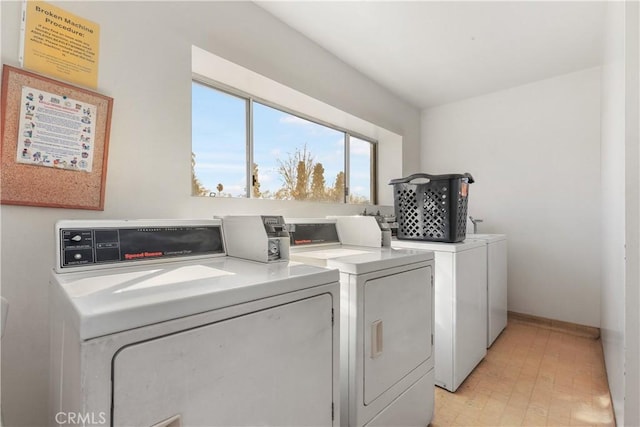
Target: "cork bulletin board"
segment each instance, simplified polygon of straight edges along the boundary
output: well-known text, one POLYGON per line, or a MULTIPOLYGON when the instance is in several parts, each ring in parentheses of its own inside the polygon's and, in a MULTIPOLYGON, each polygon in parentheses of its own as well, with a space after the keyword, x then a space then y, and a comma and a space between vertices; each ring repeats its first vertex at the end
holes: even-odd
POLYGON ((110 123, 113 99, 85 89, 77 87, 11 66, 3 65, 2 74, 0 164, 0 203, 6 204, 79 209, 103 210, 107 167, 110 123))

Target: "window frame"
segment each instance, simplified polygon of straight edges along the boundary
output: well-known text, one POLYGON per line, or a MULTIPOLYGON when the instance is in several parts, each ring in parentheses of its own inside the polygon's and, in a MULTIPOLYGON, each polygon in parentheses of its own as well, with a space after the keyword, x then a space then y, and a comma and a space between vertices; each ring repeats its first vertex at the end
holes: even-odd
POLYGON ((370 186, 371 197, 370 204, 377 205, 378 201, 378 196, 377 198, 378 190, 377 186, 378 180, 378 141, 372 140, 371 138, 363 137, 353 132, 351 133, 346 133, 346 138, 347 142, 345 148, 345 155, 347 162, 345 169, 345 182, 347 187, 345 193, 345 203, 348 203, 348 198, 350 197, 351 193, 349 186, 351 178, 350 175, 351 170, 350 163, 351 156, 350 155, 350 150, 351 136, 371 144, 370 163, 370 186))
POLYGON ((196 83, 241 99, 245 100, 246 150, 246 163, 245 167, 247 191, 243 198, 261 200, 253 196, 253 187, 256 179, 253 175, 253 162, 254 158, 253 151, 254 147, 253 120, 253 106, 255 102, 310 122, 344 133, 345 137, 344 158, 345 189, 342 204, 349 204, 350 188, 350 138, 353 137, 371 143, 370 170, 370 196, 369 205, 377 205, 378 201, 378 141, 362 134, 330 123, 262 98, 207 77, 197 73, 192 73, 192 84, 196 83))

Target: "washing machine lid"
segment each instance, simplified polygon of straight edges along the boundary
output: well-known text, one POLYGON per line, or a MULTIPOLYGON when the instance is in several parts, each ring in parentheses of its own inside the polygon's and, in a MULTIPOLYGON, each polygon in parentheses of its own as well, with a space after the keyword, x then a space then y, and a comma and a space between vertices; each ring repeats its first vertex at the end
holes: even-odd
POLYGON ((427 250, 445 252, 460 252, 487 245, 484 240, 475 240, 469 239, 462 242, 456 243, 433 242, 429 241, 409 240, 392 240, 391 245, 397 248, 406 248, 427 250))
POLYGON ((507 240, 507 236, 504 234, 467 234, 466 237, 467 239, 478 240, 484 240, 488 242, 488 243, 500 241, 505 240, 507 240))
POLYGON ((356 246, 343 246, 343 249, 361 250, 361 253, 350 255, 328 258, 326 264, 327 268, 337 268, 342 272, 356 275, 368 273, 396 267, 404 266, 421 262, 427 262, 434 259, 434 255, 431 251, 407 249, 386 248, 364 248, 356 246))
POLYGON ((290 260, 323 267, 336 268, 345 273, 360 274, 432 260, 434 256, 432 252, 421 250, 400 250, 380 246, 381 242, 380 228, 373 217, 353 216, 349 217, 317 218, 302 218, 285 220, 286 223, 296 225, 289 231, 291 239, 290 260), (350 244, 345 244, 344 237, 350 244), (365 246, 359 243, 365 241, 365 246), (363 234, 367 237, 358 237, 363 234))
POLYGON ((290 261, 299 262, 322 267, 327 267, 327 263, 331 259, 362 254, 366 254, 370 252, 372 248, 368 248, 352 247, 348 248, 341 245, 319 245, 300 248, 292 248, 290 252, 290 261))
POLYGON ((291 265, 285 263, 265 264, 228 257, 221 257, 208 260, 179 261, 159 264, 74 272, 59 274, 53 270, 50 281, 53 291, 51 295, 55 302, 61 304, 83 340, 196 314, 298 290, 339 281, 339 272, 303 264, 291 265))
POLYGON ((290 260, 294 262, 299 262, 316 266, 338 269, 342 272, 353 274, 360 274, 427 261, 434 260, 434 252, 421 249, 403 249, 384 247, 379 248, 345 245, 320 245, 304 247, 291 247, 290 260))

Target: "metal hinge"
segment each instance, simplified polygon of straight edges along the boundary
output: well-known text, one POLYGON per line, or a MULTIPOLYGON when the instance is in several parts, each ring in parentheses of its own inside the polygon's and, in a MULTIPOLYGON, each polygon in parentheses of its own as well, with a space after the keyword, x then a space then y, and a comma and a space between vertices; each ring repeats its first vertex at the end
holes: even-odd
POLYGON ((431 334, 431 344, 433 347, 434 343, 434 336, 435 335, 431 334))
POLYGON ((331 312, 331 317, 332 327, 334 324, 334 310, 332 307, 331 312))
POLYGON ((332 402, 331 409, 331 418, 333 422, 334 419, 334 402, 332 402))

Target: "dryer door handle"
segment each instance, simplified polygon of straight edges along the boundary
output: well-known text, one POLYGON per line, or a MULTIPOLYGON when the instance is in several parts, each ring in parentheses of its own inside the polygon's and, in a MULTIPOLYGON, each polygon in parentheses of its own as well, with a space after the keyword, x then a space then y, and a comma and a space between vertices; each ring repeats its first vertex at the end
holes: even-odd
POLYGON ((377 320, 371 323, 371 358, 374 359, 382 355, 383 347, 383 320, 377 320))

